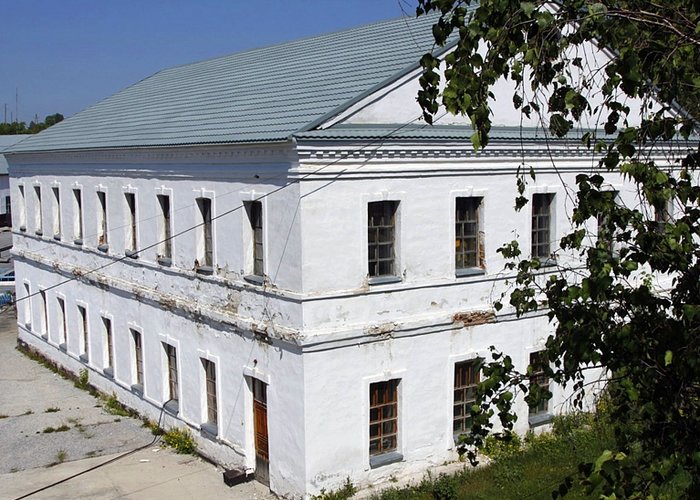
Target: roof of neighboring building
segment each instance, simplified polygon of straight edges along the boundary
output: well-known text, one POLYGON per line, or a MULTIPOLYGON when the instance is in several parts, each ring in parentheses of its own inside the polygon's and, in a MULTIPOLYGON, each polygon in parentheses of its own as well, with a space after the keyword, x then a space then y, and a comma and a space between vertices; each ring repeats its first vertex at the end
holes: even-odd
POLYGON ((162 70, 15 146, 11 151, 18 152, 272 141, 287 140, 296 132, 306 130, 324 116, 343 109, 360 98, 417 68, 420 56, 435 49, 431 28, 436 16, 422 16, 418 18, 404 17, 254 50, 162 70))
POLYGON ((26 138, 32 136, 29 134, 18 134, 14 135, 0 135, 0 175, 8 175, 8 165, 2 153, 5 149, 13 145, 26 138))

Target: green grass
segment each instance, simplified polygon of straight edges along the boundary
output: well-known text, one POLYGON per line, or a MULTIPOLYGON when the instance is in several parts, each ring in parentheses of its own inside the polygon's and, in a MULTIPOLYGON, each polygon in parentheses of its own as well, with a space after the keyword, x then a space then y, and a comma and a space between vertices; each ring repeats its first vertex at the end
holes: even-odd
POLYGON ((610 429, 588 417, 575 416, 560 420, 553 433, 527 437, 519 449, 509 449, 505 452, 492 444, 493 461, 489 466, 473 469, 467 466, 465 470, 452 475, 428 476, 417 486, 406 488, 392 488, 382 491, 373 498, 381 500, 430 500, 467 499, 482 500, 527 499, 551 499, 553 491, 557 489, 564 478, 571 476, 574 484, 565 499, 577 499, 591 498, 577 482, 578 463, 594 461, 605 449, 611 448, 613 443, 610 429), (577 420, 572 424, 571 419, 577 420))

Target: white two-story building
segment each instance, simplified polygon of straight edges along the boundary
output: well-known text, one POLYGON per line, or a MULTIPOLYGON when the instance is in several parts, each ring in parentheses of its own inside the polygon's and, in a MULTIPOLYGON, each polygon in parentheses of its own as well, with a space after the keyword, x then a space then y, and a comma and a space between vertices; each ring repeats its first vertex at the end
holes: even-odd
MULTIPOLYGON (((469 402, 480 376, 474 361, 489 357, 489 345, 507 351, 524 371, 553 330, 545 315, 518 319, 507 310, 496 313, 492 307, 508 279, 498 247, 513 240, 552 264, 572 207, 567 189, 578 172, 589 171, 596 163, 576 139, 550 141, 534 121, 520 129, 520 115, 497 107, 491 144, 476 154, 468 140, 472 131, 463 118, 442 117, 434 127, 425 126, 415 100, 420 56, 433 48, 429 18, 394 20, 164 70, 21 143, 7 153, 11 178, 19 339, 74 372, 88 369, 90 382, 156 421, 163 412, 165 425, 190 428, 202 452, 229 467, 252 470, 278 494, 300 497, 340 486, 347 477, 360 486, 421 471, 457 458, 454 436, 469 427, 469 402), (531 204, 514 212, 515 173, 523 163, 538 173, 525 192, 531 204)), ((567 409, 565 392, 552 384, 553 399, 533 409, 520 399, 517 429, 523 433, 567 409)), ((633 202, 634 192, 613 178, 610 189, 633 202)))

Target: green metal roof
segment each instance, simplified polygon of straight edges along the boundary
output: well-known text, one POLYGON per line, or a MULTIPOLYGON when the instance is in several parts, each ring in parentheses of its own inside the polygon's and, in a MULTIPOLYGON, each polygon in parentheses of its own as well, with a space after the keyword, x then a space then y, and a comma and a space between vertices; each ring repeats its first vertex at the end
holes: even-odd
POLYGON ((434 49, 431 27, 435 20, 434 15, 416 18, 405 17, 273 46, 253 50, 163 70, 131 86, 60 123, 14 146, 12 152, 42 151, 270 141, 286 140, 295 132, 304 130, 327 114, 343 109, 360 98, 417 67, 421 56, 434 49))

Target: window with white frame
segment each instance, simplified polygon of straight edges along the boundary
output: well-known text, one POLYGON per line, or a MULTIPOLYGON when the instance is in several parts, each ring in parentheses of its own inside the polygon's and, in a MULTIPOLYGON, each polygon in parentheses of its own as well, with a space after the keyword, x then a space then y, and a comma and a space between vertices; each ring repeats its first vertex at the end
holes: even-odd
POLYGON ((41 318, 40 317, 41 321, 39 331, 43 336, 48 336, 48 308, 46 292, 42 289, 39 294, 41 318))
POLYGON ((34 186, 35 198, 35 232, 38 236, 43 234, 43 226, 42 224, 43 218, 42 195, 41 186, 36 185, 38 186, 34 186))
POLYGON ((455 268, 458 275, 466 272, 470 270, 483 269, 484 265, 484 253, 481 228, 481 212, 482 197, 457 197, 455 204, 455 268))
POLYGON ((252 201, 245 203, 245 206, 252 237, 252 260, 253 264, 252 269, 254 276, 264 277, 264 247, 263 224, 263 207, 261 201, 252 201))
POLYGON ((167 366, 167 402, 173 402, 177 405, 179 398, 178 362, 177 357, 177 350, 175 346, 163 342, 167 366))
POLYGON ((89 332, 87 311, 85 307, 79 305, 77 306, 80 323, 81 346, 80 353, 82 358, 86 361, 89 359, 89 332))
POLYGON ((195 200, 199 209, 200 219, 197 231, 198 254, 197 258, 201 271, 211 271, 213 264, 212 215, 212 202, 210 198, 200 197, 195 200))
POLYGON ((393 379, 388 381, 378 382, 370 384, 369 399, 369 452, 371 456, 381 455, 398 450, 398 388, 400 379, 393 379))
POLYGON ((52 230, 54 239, 61 240, 61 204, 60 191, 59 187, 52 187, 53 199, 53 217, 52 230))
POLYGON ((97 221, 98 229, 97 233, 98 237, 97 241, 99 250, 106 251, 108 248, 108 230, 107 207, 107 203, 106 192, 102 191, 97 191, 98 210, 97 211, 97 221))
POLYGON ((552 258, 552 253, 551 244, 553 232, 553 222, 554 194, 543 194, 539 193, 532 196, 532 217, 531 240, 531 257, 539 260, 544 263, 552 258))
POLYGON ((396 214, 398 206, 398 201, 380 201, 368 203, 368 273, 370 278, 377 278, 397 276, 396 259, 396 214))
POLYGON ((130 256, 137 256, 138 243, 137 220, 137 216, 136 197, 135 193, 128 192, 125 193, 126 219, 125 252, 130 256))
POLYGON ((23 185, 18 185, 19 200, 18 204, 19 208, 18 219, 18 223, 20 231, 26 231, 27 217, 27 209, 25 193, 25 189, 23 185))
POLYGON ((83 244, 83 215, 82 194, 82 190, 79 188, 73 188, 73 220, 74 240, 76 244, 83 244))
POLYGON ((213 361, 203 358, 201 359, 204 375, 206 401, 205 399, 206 409, 206 423, 211 427, 216 427, 218 422, 217 388, 216 365, 213 361))
POLYGON ((110 318, 102 317, 103 327, 103 338, 104 360, 104 368, 109 370, 113 370, 114 366, 113 334, 112 329, 112 322, 110 318))
POLYGON ((144 361, 143 357, 144 353, 142 335, 138 330, 130 329, 133 344, 134 366, 134 384, 143 387, 144 381, 144 361))
POLYGON ((165 264, 168 263, 172 257, 172 249, 171 216, 171 211, 170 196, 166 195, 157 195, 157 199, 160 210, 160 216, 158 222, 158 229, 159 233, 158 238, 159 242, 158 257, 159 261, 166 260, 165 264))
POLYGON ((65 302, 63 298, 57 296, 57 302, 59 317, 58 341, 59 345, 66 343, 67 329, 67 320, 66 315, 65 302))

